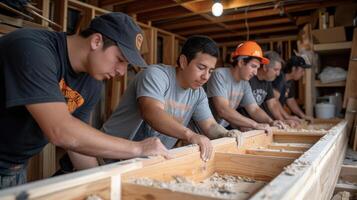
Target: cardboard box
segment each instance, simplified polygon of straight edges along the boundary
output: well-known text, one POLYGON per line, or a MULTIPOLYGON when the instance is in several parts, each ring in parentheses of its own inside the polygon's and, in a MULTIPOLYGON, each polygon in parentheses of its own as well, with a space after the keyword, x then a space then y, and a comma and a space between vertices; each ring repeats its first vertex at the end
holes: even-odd
POLYGON ((325 29, 317 29, 312 31, 312 33, 313 39, 315 44, 322 43, 329 43, 342 42, 346 41, 346 34, 345 29, 342 25, 341 27, 337 27, 325 29))

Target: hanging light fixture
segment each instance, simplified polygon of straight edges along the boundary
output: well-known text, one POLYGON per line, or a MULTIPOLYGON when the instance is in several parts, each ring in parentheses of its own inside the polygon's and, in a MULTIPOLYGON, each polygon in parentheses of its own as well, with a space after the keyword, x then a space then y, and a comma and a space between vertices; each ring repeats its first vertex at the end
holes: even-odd
POLYGON ((212 10, 212 14, 217 17, 221 16, 223 12, 223 6, 220 1, 221 0, 215 0, 213 1, 212 10))

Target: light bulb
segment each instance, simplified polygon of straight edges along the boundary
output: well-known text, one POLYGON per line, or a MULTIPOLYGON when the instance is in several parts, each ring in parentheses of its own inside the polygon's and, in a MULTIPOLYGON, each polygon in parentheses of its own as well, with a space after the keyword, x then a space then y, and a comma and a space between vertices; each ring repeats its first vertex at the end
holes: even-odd
POLYGON ((212 7, 212 14, 217 17, 222 15, 223 11, 223 7, 221 3, 219 2, 215 2, 212 7))

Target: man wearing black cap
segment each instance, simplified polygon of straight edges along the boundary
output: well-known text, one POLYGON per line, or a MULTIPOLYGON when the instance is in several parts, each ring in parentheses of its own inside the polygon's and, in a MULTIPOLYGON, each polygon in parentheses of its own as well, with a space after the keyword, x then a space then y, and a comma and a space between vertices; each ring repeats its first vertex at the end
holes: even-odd
MULTIPOLYGON (((158 138, 151 138, 137 142, 122 139, 105 134, 87 125, 90 112, 100 98, 101 80, 108 79, 126 72, 128 64, 139 66, 146 65, 139 52, 143 37, 140 28, 127 15, 120 13, 111 13, 96 18, 91 22, 90 26, 79 35, 68 36, 64 33, 33 29, 20 29, 0 38, 0 126, 1 130, 0 139, 0 189, 24 183, 26 182, 26 166, 29 158, 41 151, 48 142, 74 152, 70 156, 83 156, 75 152, 87 155, 117 159, 153 155, 161 155, 168 157, 168 152, 158 138)), ((74 166, 80 168, 83 166, 74 166)))
MULTIPOLYGON (((303 77, 305 69, 312 66, 308 65, 302 57, 294 55, 287 61, 286 65, 283 70, 284 72, 279 75, 273 82, 274 91, 282 106, 286 104, 292 112, 300 118, 310 121, 312 120, 312 117, 306 115, 300 108, 297 103, 295 99, 295 81, 299 80, 303 77)), ((286 116, 288 115, 280 105, 281 112, 285 118, 289 118, 286 116)))

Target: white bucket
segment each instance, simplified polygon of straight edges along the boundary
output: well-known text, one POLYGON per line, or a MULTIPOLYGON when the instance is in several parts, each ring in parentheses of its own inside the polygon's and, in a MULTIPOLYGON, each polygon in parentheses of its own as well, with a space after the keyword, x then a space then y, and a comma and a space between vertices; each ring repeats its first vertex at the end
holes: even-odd
POLYGON ((317 103, 315 107, 316 116, 317 118, 328 119, 333 118, 335 115, 335 105, 330 103, 317 103))

